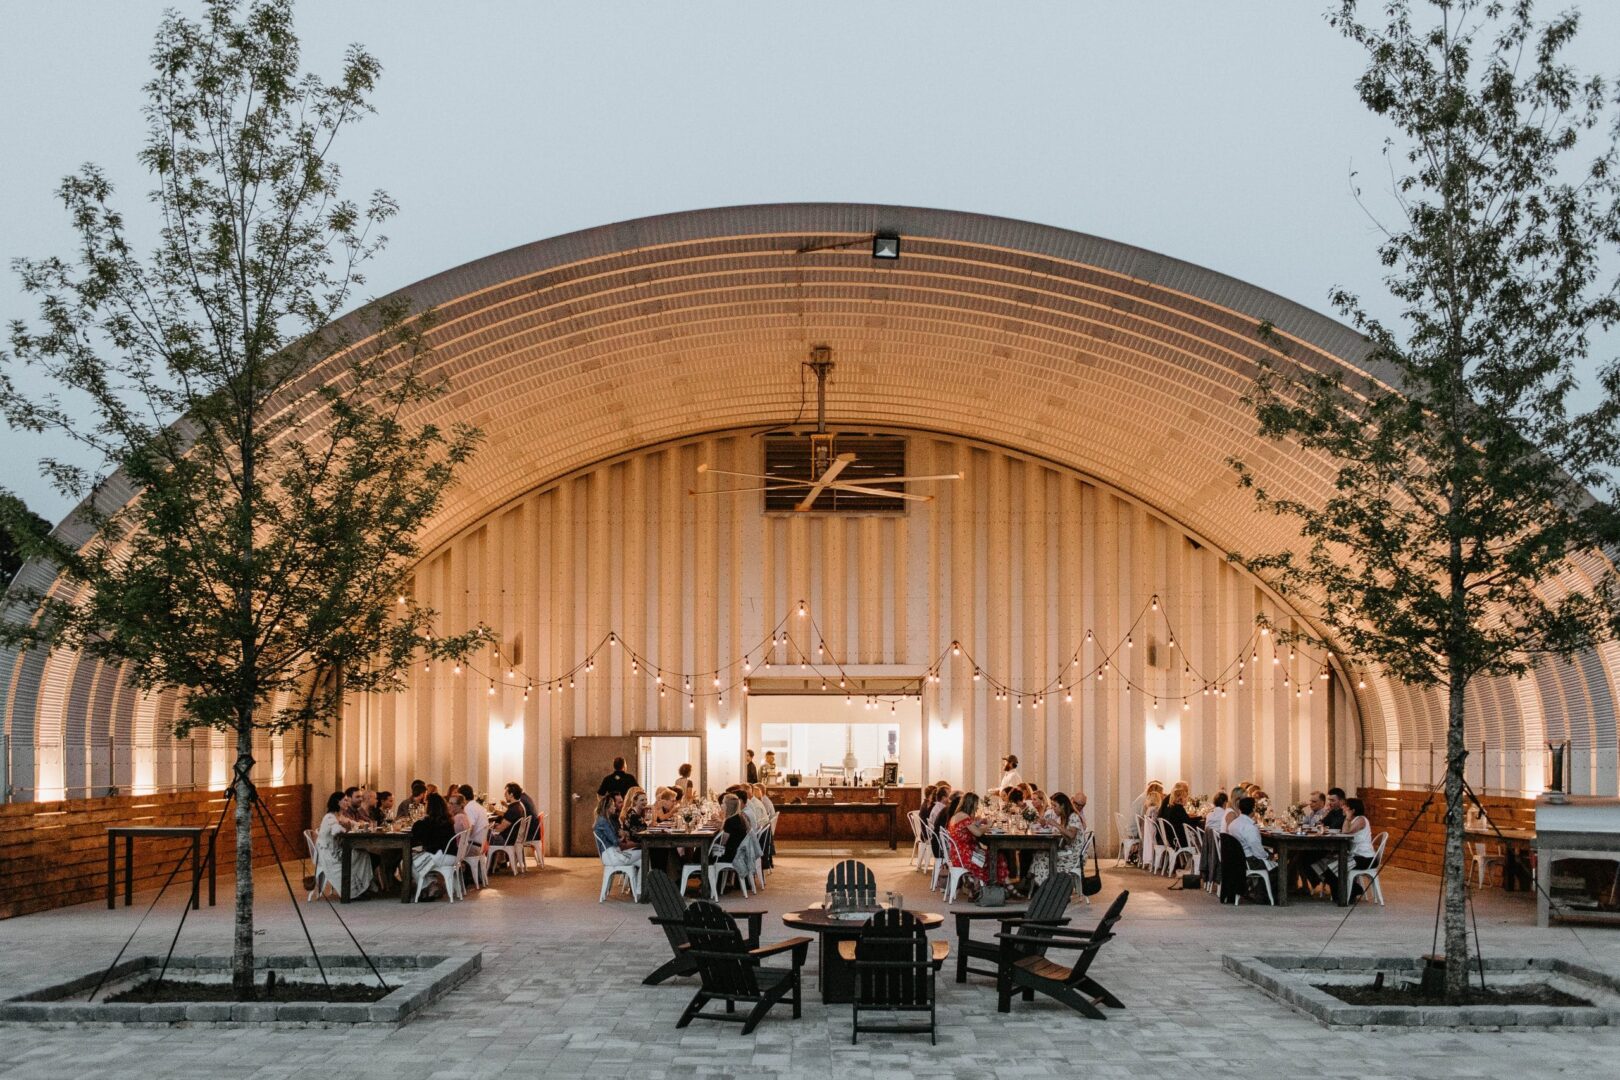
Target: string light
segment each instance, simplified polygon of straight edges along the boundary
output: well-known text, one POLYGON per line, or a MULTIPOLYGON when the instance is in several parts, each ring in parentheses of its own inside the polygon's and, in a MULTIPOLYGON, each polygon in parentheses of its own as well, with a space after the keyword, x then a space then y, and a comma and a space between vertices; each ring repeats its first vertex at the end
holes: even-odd
POLYGON ((488 696, 494 696, 495 692, 495 685, 493 681, 490 681, 488 688, 488 696))
POLYGON ((1176 644, 1174 636, 1170 634, 1167 644, 1168 648, 1172 650, 1176 648, 1176 644))
POLYGON ((1132 636, 1128 634, 1127 638, 1126 643, 1127 648, 1134 648, 1134 642, 1132 636))
POLYGON ((459 662, 454 665, 453 670, 453 674, 458 675, 462 674, 462 670, 461 666, 459 662))
POLYGON ((1159 607, 1158 595, 1154 594, 1151 601, 1152 610, 1157 611, 1159 607))
POLYGON ((800 600, 798 607, 798 613, 801 618, 807 617, 808 612, 804 601, 800 600))
POLYGON ((406 597, 402 594, 397 597, 397 605, 403 606, 406 602, 406 597))
POLYGON ((1066 690, 1065 695, 1065 702, 1073 702, 1072 690, 1066 690))
POLYGON ((953 651, 953 655, 958 657, 962 654, 959 642, 953 642, 952 651, 953 651))
POLYGON ((610 646, 616 647, 618 644, 618 642, 615 634, 611 633, 609 635, 609 642, 610 646))
POLYGON ((973 671, 972 679, 976 682, 981 680, 981 672, 976 666, 973 671))
POLYGON ((1365 689, 1366 687, 1364 676, 1358 676, 1358 689, 1365 689))
POLYGON ((743 669, 745 673, 749 672, 751 669, 751 663, 748 657, 745 656, 743 663, 743 669))

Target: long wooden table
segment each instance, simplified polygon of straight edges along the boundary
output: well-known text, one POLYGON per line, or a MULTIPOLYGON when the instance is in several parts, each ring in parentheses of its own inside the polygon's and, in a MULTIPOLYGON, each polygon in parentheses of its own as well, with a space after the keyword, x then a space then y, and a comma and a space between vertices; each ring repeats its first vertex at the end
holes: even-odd
MULTIPOLYGON (((897 825, 899 810, 898 804, 887 802, 815 802, 777 804, 776 809, 780 817, 791 818, 820 816, 823 820, 817 837, 837 840, 852 839, 882 839, 882 829, 886 823, 886 837, 890 850, 897 849, 897 825), (879 836, 870 836, 872 830, 864 829, 849 830, 835 827, 841 823, 835 819, 864 816, 879 820, 879 836), (845 834, 852 831, 862 834, 854 837, 845 834)), ((791 831, 785 835, 779 831, 779 839, 800 838, 791 831)))
MULTIPOLYGON (((713 828, 686 831, 678 831, 663 829, 649 829, 641 833, 638 838, 642 854, 642 874, 652 872, 651 851, 659 849, 669 850, 672 856, 666 860, 666 871, 674 882, 678 892, 684 892, 684 882, 680 880, 682 863, 678 848, 696 848, 701 878, 700 895, 708 899, 714 899, 709 886, 709 869, 711 848, 720 831, 713 828)), ((644 888, 641 897, 642 902, 651 902, 644 888)))
POLYGON ((397 849, 400 855, 400 899, 403 904, 414 901, 414 869, 411 836, 410 831, 380 831, 366 832, 348 831, 338 835, 340 851, 340 903, 349 903, 349 884, 352 853, 356 847, 364 851, 384 852, 397 849))
POLYGON ((986 847, 986 864, 989 876, 993 881, 995 861, 1001 851, 1033 852, 1046 851, 1049 855, 1052 867, 1056 867, 1056 856, 1064 837, 1055 831, 1050 833, 1018 833, 989 831, 977 838, 986 847))
POLYGON ((1300 834, 1278 831, 1262 830, 1262 842, 1277 852, 1278 862, 1277 887, 1274 894, 1276 906, 1289 906, 1289 868, 1293 856, 1323 853, 1337 858, 1337 875, 1334 893, 1336 902, 1342 907, 1349 906, 1349 853, 1353 838, 1348 834, 1336 832, 1313 834, 1300 834))
POLYGON ((209 906, 216 904, 216 874, 217 828, 209 826, 114 826, 107 828, 107 871, 106 902, 109 910, 115 908, 117 873, 117 839, 122 838, 124 842, 124 898, 126 907, 133 903, 133 852, 135 839, 170 838, 189 839, 192 870, 190 901, 193 910, 199 909, 199 887, 202 871, 200 856, 201 837, 206 833, 209 839, 207 866, 209 906))

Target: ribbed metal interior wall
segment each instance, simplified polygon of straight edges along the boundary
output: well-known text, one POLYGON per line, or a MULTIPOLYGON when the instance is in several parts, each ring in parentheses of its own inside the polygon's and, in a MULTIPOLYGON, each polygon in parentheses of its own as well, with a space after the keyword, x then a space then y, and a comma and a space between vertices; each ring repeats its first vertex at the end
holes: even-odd
MULTIPOLYGON (((406 693, 355 705, 338 741, 337 779, 398 787, 415 776, 490 786, 518 778, 555 814, 562 814, 564 745, 569 736, 695 730, 706 736, 710 782, 730 782, 739 770, 748 699, 734 690, 717 701, 709 674, 748 655, 755 676, 838 674, 817 658, 817 645, 855 674, 921 673, 958 639, 966 649, 924 693, 924 762, 903 762, 906 772, 983 788, 997 777, 1002 753, 1019 753, 1027 776, 1051 790, 1085 790, 1098 810, 1127 804, 1166 745, 1173 747, 1164 779, 1186 778, 1200 791, 1255 777, 1281 797, 1356 778, 1358 731, 1305 655, 1274 667, 1265 643, 1242 688, 1210 697, 1185 669, 1231 675, 1230 661, 1247 655, 1257 612, 1288 621, 1258 583, 1177 526, 1103 485, 1039 460, 959 439, 913 434, 909 472, 965 474, 962 482, 934 484, 938 499, 903 516, 787 516, 762 514, 758 496, 690 496, 699 462, 744 472, 759 468, 759 441, 742 432, 665 446, 596 467, 526 496, 463 533, 421 564, 415 599, 440 611, 445 633, 483 622, 498 632, 505 656, 521 656, 512 680, 489 654, 458 676, 445 664, 413 675, 406 693), (521 693, 527 679, 543 684, 578 663, 612 631, 656 667, 697 675, 695 708, 678 692, 661 697, 651 666, 632 675, 625 648, 606 648, 572 691, 521 693), (971 657, 996 677, 1029 691, 1057 680, 1074 684, 1072 703, 1053 692, 1042 707, 995 699, 986 680, 973 681, 971 657), (1130 633, 1101 683, 1083 674, 1130 633), (768 651, 759 647, 783 621, 793 645, 768 651), (1121 668, 1140 689, 1126 690, 1121 668)), ((857 696, 851 719, 865 719, 857 696)))

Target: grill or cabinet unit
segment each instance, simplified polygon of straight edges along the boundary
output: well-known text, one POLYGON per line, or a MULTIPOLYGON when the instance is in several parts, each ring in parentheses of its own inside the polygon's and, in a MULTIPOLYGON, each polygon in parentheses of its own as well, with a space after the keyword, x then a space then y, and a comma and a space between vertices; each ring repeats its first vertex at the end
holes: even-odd
POLYGON ((1536 807, 1536 834, 1538 901, 1538 925, 1546 927, 1552 917, 1575 917, 1620 923, 1620 799, 1552 794, 1539 796, 1536 807))

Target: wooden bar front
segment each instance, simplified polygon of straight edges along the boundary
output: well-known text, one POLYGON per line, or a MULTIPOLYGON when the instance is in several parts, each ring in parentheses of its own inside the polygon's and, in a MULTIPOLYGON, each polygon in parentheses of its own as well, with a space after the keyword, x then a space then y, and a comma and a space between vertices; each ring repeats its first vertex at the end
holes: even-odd
MULTIPOLYGON (((840 811, 839 804, 877 804, 879 791, 876 787, 833 787, 831 805, 824 800, 810 801, 807 787, 771 786, 767 789, 773 803, 781 813, 776 825, 775 839, 779 841, 809 840, 842 842, 853 841, 888 842, 890 838, 889 819, 885 814, 855 809, 840 811)), ((910 843, 910 830, 906 820, 907 813, 920 808, 921 789, 915 785, 885 788, 882 802, 895 806, 895 836, 910 843)))

